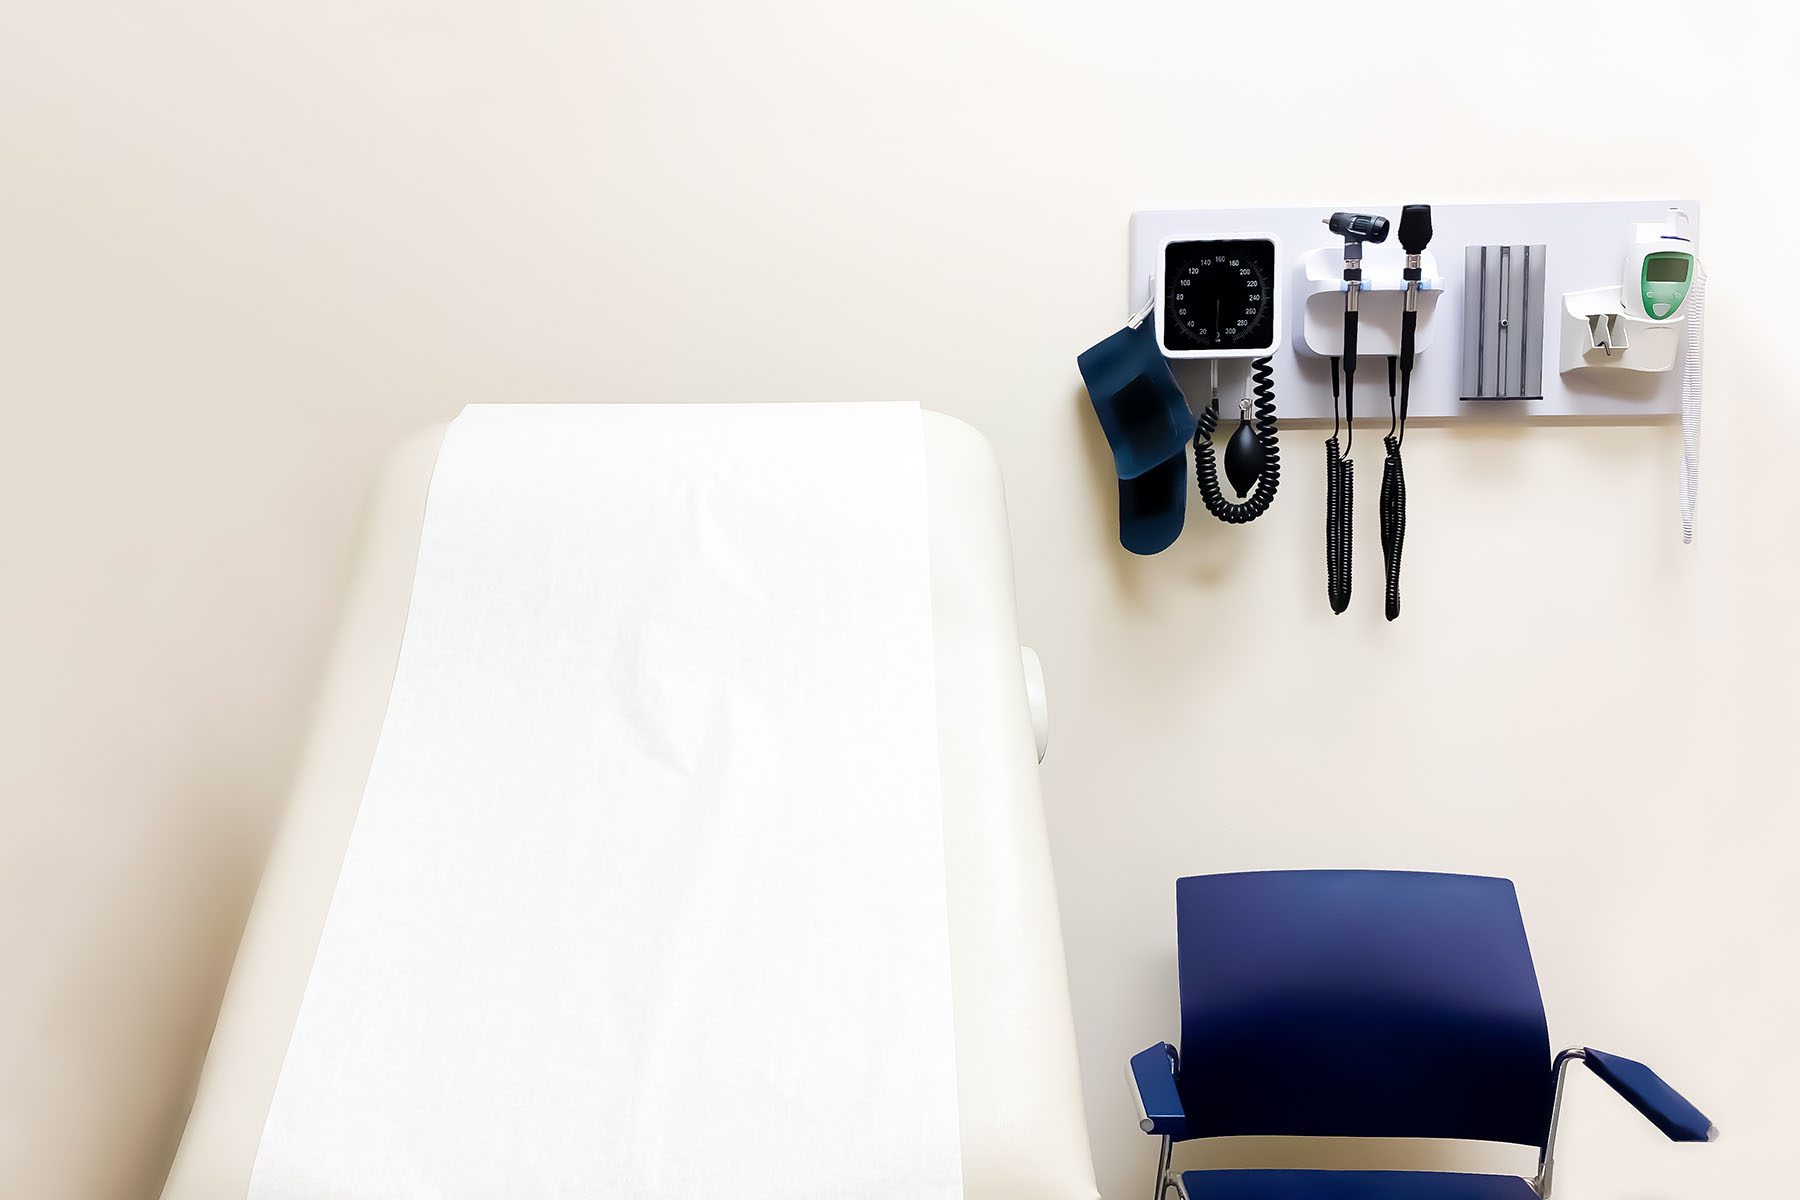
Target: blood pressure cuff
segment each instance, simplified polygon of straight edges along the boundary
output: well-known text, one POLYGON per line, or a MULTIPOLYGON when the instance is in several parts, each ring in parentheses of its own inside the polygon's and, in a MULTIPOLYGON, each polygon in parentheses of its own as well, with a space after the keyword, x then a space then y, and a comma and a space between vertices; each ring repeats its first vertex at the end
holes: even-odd
POLYGON ((1181 532, 1185 514, 1187 450, 1197 424, 1158 344, 1153 321, 1148 318, 1135 327, 1129 325, 1079 355, 1077 361, 1099 424, 1110 446, 1119 483, 1121 545, 1135 554, 1153 554, 1169 546, 1181 532))

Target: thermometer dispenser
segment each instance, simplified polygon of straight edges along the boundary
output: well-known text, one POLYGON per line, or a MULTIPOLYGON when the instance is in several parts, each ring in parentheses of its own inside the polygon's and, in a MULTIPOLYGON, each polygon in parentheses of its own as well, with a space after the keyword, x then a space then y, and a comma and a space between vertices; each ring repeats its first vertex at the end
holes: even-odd
POLYGON ((1636 225, 1634 245, 1627 258, 1621 296, 1625 313, 1650 321, 1667 321, 1681 318, 1693 279, 1696 265, 1687 213, 1673 208, 1666 222, 1636 225))
POLYGON ((1563 373, 1618 371, 1659 373, 1673 370, 1682 342, 1682 327, 1690 311, 1698 309, 1696 280, 1700 272, 1687 211, 1671 207, 1664 222, 1634 223, 1619 284, 1563 294, 1560 369, 1563 373))

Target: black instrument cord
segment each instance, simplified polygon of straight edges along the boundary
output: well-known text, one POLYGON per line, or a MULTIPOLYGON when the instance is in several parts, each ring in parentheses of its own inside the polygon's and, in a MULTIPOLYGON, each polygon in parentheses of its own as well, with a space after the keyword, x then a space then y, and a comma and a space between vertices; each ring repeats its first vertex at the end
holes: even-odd
POLYGON ((1401 449, 1403 445, 1409 405, 1410 383, 1416 350, 1417 304, 1423 278, 1423 254, 1433 234, 1430 206, 1410 204, 1404 208, 1399 227, 1399 240, 1406 255, 1402 276, 1405 287, 1399 354, 1388 359, 1391 425, 1384 443, 1386 449, 1380 502, 1382 542, 1386 577, 1385 616, 1389 622, 1397 619, 1401 609, 1400 590, 1401 560, 1407 521, 1407 495, 1401 449), (1395 374, 1399 377, 1397 405, 1395 399, 1395 374))
POLYGON ((1254 520, 1267 510, 1279 487, 1280 462, 1275 411, 1272 360, 1266 357, 1252 360, 1251 375, 1254 435, 1261 454, 1261 471, 1247 498, 1240 502, 1227 501, 1220 486, 1212 438, 1219 418, 1218 400, 1216 388, 1210 402, 1199 414, 1194 441, 1196 481, 1205 506, 1214 517, 1228 524, 1244 524, 1254 520))
MULTIPOLYGON (((1347 609, 1351 595, 1351 556, 1353 501, 1353 462, 1340 451, 1339 436, 1340 360, 1333 356, 1330 360, 1334 423, 1332 435, 1326 442, 1326 556, 1328 600, 1334 613, 1341 615, 1347 609)), ((1350 414, 1348 442, 1353 439, 1353 410, 1350 414)))
POLYGON ((1380 525, 1386 577, 1385 608, 1386 619, 1393 622, 1400 612, 1399 578, 1406 523, 1406 489, 1401 454, 1405 425, 1405 392, 1410 372, 1400 373, 1400 401, 1396 403, 1397 356, 1388 356, 1388 369, 1390 409, 1390 431, 1384 439, 1385 455, 1380 495, 1380 525))
POLYGON ((1341 451, 1337 442, 1340 375, 1340 358, 1330 358, 1334 420, 1333 435, 1326 443, 1327 494, 1326 543, 1328 599, 1335 614, 1345 613, 1351 599, 1354 471, 1350 456, 1354 435, 1354 384, 1358 353, 1358 321, 1364 245, 1385 242, 1389 232, 1389 221, 1378 215, 1338 211, 1323 222, 1332 233, 1343 237, 1344 332, 1341 362, 1343 412, 1346 435, 1341 451))
POLYGON ((1398 418, 1396 404, 1396 386, 1397 356, 1391 355, 1387 357, 1388 379, 1388 394, 1390 406, 1390 428, 1388 432, 1389 438, 1395 435, 1398 418))

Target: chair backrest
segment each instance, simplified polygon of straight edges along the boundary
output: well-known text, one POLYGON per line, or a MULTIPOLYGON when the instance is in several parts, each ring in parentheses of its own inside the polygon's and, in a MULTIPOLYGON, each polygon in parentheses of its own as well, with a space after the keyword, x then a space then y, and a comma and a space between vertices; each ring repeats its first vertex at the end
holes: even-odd
POLYGON ((1513 885, 1505 879, 1423 873, 1336 870, 1263 872, 1188 877, 1177 881, 1181 1032, 1179 1086, 1191 1136, 1262 1135, 1447 1138, 1543 1145, 1549 1119, 1553 1085, 1549 1044, 1541 998, 1513 885))

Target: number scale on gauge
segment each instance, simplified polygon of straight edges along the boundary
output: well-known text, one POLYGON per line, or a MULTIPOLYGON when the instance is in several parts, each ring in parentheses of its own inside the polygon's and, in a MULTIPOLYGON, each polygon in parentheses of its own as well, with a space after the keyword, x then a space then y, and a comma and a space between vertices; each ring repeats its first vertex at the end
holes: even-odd
POLYGON ((1273 313, 1275 250, 1272 242, 1260 239, 1171 242, 1166 248, 1163 275, 1164 347, 1173 354, 1200 352, 1233 353, 1269 352, 1277 342, 1273 313))

